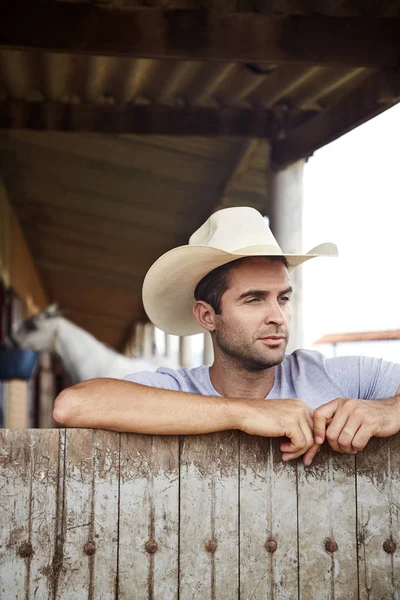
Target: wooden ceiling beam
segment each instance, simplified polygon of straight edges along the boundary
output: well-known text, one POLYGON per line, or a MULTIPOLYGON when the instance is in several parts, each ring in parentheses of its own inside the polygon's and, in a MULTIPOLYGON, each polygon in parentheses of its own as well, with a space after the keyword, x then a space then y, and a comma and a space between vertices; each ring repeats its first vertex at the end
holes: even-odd
MULTIPOLYGON (((276 132, 278 124, 273 111, 268 109, 244 109, 228 107, 218 108, 190 107, 192 108, 154 105, 114 105, 92 104, 69 104, 45 102, 2 101, 0 105, 0 129, 23 129, 56 131, 132 133, 144 134, 191 135, 216 136, 242 136, 258 138, 269 138, 276 132)), ((302 118, 307 118, 311 113, 302 113, 302 118)))
POLYGON ((63 2, 40 2, 32 0, 16 0, 4 3, 0 24, 0 47, 98 55, 224 61, 285 63, 289 62, 335 66, 364 67, 397 66, 399 59, 400 19, 389 18, 306 16, 273 16, 264 14, 198 10, 166 10, 158 8, 127 8, 63 2))
POLYGON ((292 129, 279 139, 272 142, 271 163, 276 170, 282 168, 302 158, 306 158, 312 155, 314 151, 338 138, 373 117, 394 105, 400 98, 400 86, 395 84, 396 76, 381 70, 368 77, 360 84, 344 96, 332 106, 296 128, 292 129), (391 88, 391 95, 387 92, 391 88), (392 87, 389 82, 393 81, 392 87))
MULTIPOLYGON (((270 138, 275 136, 281 128, 281 122, 273 109, 222 107, 213 108, 158 105, 110 104, 94 104, 90 103, 68 104, 57 102, 29 102, 13 100, 0 101, 0 129, 12 130, 18 129, 46 131, 117 133, 174 135, 179 136, 241 136, 251 138, 270 138)), ((294 110, 287 118, 287 127, 294 127, 315 115, 315 110, 294 110)))

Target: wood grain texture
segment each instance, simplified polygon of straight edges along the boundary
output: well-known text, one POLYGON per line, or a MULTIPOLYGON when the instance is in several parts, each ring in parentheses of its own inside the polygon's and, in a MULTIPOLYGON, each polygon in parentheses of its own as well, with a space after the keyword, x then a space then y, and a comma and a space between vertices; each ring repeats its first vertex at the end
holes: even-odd
POLYGON ((318 600, 345 600, 358 597, 356 525, 355 456, 337 454, 328 449, 317 455, 311 467, 304 467, 300 461, 298 465, 299 586, 301 598, 318 598, 318 600))
POLYGON ((383 598, 398 600, 400 595, 400 435, 386 439, 374 439, 369 442, 365 450, 357 455, 357 489, 359 564, 359 576, 360 600, 379 600, 383 598))
POLYGON ((119 598, 126 600, 133 598, 153 600, 174 600, 178 598, 179 503, 179 437, 121 434, 121 463, 119 541, 119 598))
POLYGON ((3 600, 18 598, 51 598, 57 579, 57 564, 54 559, 58 541, 60 509, 62 498, 59 490, 62 485, 63 463, 60 434, 58 430, 0 430, 0 498, 1 518, 0 559, 0 596, 3 600))
POLYGON ((221 598, 228 598, 232 600, 239 597, 238 548, 239 530, 238 505, 238 432, 228 432, 198 436, 186 436, 183 440, 181 449, 180 494, 180 600, 214 600, 221 598))
POLYGON ((118 528, 119 435, 106 431, 67 429, 65 468, 65 484, 63 522, 63 557, 56 598, 114 598, 116 585, 118 528))
POLYGON ((240 597, 250 600, 278 599, 283 600, 294 600, 298 594, 297 508, 296 485, 296 464, 282 462, 279 447, 279 441, 240 434, 240 593, 240 597))
POLYGON ((185 600, 189 599, 302 600, 400 600, 400 435, 387 439, 373 439, 357 458, 323 449, 310 468, 300 462, 285 464, 280 460, 279 441, 228 432, 198 436, 150 436, 103 431, 102 430, 0 430, 0 596, 1 600, 40 599, 185 600))

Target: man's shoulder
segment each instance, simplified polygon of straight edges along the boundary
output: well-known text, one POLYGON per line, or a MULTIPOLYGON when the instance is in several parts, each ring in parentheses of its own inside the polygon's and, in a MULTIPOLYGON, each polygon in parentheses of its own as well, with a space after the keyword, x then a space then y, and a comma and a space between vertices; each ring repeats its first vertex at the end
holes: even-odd
POLYGON ((305 386, 309 390, 315 389, 319 392, 326 392, 329 397, 335 397, 340 396, 367 399, 373 399, 390 397, 394 395, 400 384, 400 364, 396 362, 389 362, 381 358, 361 355, 352 355, 333 357, 327 357, 318 351, 310 350, 297 350, 290 355, 287 355, 282 364, 282 380, 289 379, 295 387, 303 386, 300 392, 304 392, 305 386))
POLYGON ((123 379, 151 387, 196 393, 206 393, 211 395, 209 373, 209 367, 204 365, 192 368, 182 367, 176 369, 169 367, 159 367, 156 372, 150 372, 146 371, 128 375, 123 379))
POLYGON ((323 365, 327 359, 327 357, 319 351, 306 349, 296 349, 290 354, 285 355, 283 363, 284 366, 288 366, 296 364, 308 364, 323 365))

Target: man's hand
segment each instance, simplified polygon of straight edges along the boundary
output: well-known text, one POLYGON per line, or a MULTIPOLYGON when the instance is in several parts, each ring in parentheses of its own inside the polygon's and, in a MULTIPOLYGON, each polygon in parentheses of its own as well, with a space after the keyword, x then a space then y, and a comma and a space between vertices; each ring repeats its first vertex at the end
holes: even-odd
POLYGON ((360 400, 345 398, 338 398, 316 409, 313 415, 313 426, 315 442, 321 445, 327 439, 333 450, 344 453, 353 454, 364 449, 371 437, 388 437, 400 431, 400 397, 379 400, 360 400))
POLYGON ((288 437, 290 442, 281 443, 282 458, 285 462, 306 454, 312 448, 315 455, 319 448, 318 444, 314 443, 313 430, 313 411, 302 401, 298 399, 283 399, 281 400, 251 400, 244 403, 250 410, 246 410, 239 428, 243 431, 251 435, 274 437, 288 437))

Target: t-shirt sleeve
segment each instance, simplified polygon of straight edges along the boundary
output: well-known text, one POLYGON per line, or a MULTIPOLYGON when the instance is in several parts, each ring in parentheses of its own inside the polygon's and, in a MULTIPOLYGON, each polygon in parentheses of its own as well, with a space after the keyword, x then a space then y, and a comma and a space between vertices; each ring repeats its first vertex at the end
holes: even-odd
POLYGON ((175 378, 168 374, 158 372, 142 371, 125 376, 123 379, 129 381, 150 387, 179 391, 180 391, 180 387, 178 382, 175 378))
POLYGON ((396 393, 400 385, 400 363, 389 362, 382 359, 364 356, 347 356, 326 359, 326 370, 341 390, 344 397, 363 399, 381 399, 393 397, 396 393))

